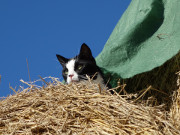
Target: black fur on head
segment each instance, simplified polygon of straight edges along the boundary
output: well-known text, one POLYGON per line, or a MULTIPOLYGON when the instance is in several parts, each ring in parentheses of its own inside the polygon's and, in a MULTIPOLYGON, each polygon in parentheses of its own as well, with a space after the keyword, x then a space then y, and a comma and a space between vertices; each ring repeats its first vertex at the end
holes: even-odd
POLYGON ((65 81, 68 83, 75 81, 87 80, 87 76, 89 76, 91 79, 93 76, 93 80, 95 80, 99 77, 98 76, 102 79, 99 79, 103 81, 101 82, 104 83, 104 79, 101 71, 97 65, 96 66, 96 62, 89 47, 84 43, 81 46, 79 54, 75 57, 70 59, 64 57, 60 55, 56 55, 59 61, 63 68, 62 74, 65 81))

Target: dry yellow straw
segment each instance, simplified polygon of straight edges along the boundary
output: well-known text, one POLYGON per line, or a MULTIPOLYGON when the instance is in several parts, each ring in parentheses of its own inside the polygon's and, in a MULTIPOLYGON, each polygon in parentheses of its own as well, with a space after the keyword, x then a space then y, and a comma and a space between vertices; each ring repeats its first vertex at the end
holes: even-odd
MULTIPOLYGON (((155 134, 162 135, 167 134, 180 135, 180 122, 176 119, 180 114, 176 107, 177 103, 180 99, 176 99, 173 109, 177 109, 170 112, 164 111, 163 105, 159 106, 147 106, 143 103, 134 103, 133 100, 129 99, 130 95, 120 95, 116 93, 113 95, 106 91, 99 89, 99 85, 88 82, 90 81, 66 85, 64 85, 55 78, 50 77, 53 83, 47 83, 46 87, 39 88, 34 84, 28 83, 21 80, 21 82, 27 84, 28 88, 24 89, 20 92, 16 92, 13 88, 15 94, 0 101, 0 134, 4 135, 7 134, 19 135, 42 134, 62 135, 71 134, 111 135, 132 134, 155 134), (174 118, 171 114, 173 114, 174 118)), ((45 83, 45 79, 40 79, 45 83)), ((121 88, 125 88, 122 85, 121 88)), ((139 101, 142 99, 136 99, 139 101)))

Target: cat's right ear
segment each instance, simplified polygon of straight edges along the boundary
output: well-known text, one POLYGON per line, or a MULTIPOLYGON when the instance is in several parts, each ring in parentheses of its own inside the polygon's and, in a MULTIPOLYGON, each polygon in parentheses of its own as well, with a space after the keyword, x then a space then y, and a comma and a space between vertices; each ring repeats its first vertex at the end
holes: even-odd
POLYGON ((66 66, 65 65, 68 61, 69 59, 66 58, 60 55, 56 54, 58 60, 62 66, 66 66))

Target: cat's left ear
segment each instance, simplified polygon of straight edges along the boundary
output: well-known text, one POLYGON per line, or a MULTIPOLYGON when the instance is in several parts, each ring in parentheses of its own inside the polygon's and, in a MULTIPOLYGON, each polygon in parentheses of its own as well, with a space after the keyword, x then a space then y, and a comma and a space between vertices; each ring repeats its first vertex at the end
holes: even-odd
POLYGON ((56 54, 57 58, 62 66, 66 66, 65 65, 68 61, 69 59, 66 58, 60 55, 56 54))
POLYGON ((81 45, 80 53, 79 56, 84 59, 93 59, 92 53, 89 47, 84 43, 81 45))

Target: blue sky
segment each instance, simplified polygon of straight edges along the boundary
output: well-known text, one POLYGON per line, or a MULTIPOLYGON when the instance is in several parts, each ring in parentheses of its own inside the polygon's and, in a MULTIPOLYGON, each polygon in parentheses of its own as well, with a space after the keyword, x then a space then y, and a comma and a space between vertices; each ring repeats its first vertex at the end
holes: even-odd
POLYGON ((39 75, 43 77, 53 76, 62 79, 61 72, 62 68, 56 58, 56 54, 59 54, 69 58, 73 57, 78 54, 81 44, 85 42, 91 49, 95 58, 100 53, 114 28, 123 13, 128 6, 131 0, 93 0, 89 1, 79 0, 76 1, 70 0, 65 1, 61 0, 56 0, 52 1, 48 0, 33 0, 29 1, 21 0, 1 0, 0 3, 0 73, 1 77, 0 88, 0 97, 6 96, 14 93, 9 87, 9 85, 18 91, 19 86, 23 84, 19 80, 29 81, 26 58, 28 61, 31 79, 33 81, 39 79, 39 75))

